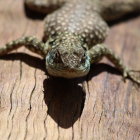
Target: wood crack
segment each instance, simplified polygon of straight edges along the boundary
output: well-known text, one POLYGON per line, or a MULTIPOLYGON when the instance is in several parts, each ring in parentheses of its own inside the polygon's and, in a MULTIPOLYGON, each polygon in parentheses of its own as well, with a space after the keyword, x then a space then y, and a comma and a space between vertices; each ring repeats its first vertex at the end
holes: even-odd
POLYGON ((35 68, 34 75, 34 79, 35 81, 34 86, 30 94, 29 101, 29 106, 28 110, 29 110, 25 120, 26 122, 26 128, 25 133, 24 140, 27 138, 28 128, 28 119, 30 115, 32 109, 31 102, 32 96, 35 90, 36 86, 36 70, 35 68))

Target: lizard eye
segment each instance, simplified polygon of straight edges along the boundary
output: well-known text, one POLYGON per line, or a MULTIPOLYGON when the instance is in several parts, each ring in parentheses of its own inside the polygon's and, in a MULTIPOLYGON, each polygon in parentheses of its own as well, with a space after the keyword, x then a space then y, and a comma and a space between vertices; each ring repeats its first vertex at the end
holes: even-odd
POLYGON ((59 53, 57 51, 55 54, 56 59, 57 58, 59 57, 59 53))
POLYGON ((61 62, 61 58, 59 52, 57 52, 55 53, 54 62, 56 63, 60 63, 61 62))

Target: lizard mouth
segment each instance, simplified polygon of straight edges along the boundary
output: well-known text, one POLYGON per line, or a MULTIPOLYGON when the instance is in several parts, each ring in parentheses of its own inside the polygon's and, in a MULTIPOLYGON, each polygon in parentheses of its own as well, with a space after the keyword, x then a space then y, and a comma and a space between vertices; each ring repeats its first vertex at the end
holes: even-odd
POLYGON ((61 62, 63 61, 54 61, 54 59, 48 54, 46 58, 46 66, 48 73, 52 76, 58 77, 69 78, 76 78, 81 77, 87 75, 88 71, 89 73, 90 67, 90 61, 88 55, 86 58, 84 62, 82 62, 82 64, 78 67, 71 68, 67 66, 66 66, 61 62))

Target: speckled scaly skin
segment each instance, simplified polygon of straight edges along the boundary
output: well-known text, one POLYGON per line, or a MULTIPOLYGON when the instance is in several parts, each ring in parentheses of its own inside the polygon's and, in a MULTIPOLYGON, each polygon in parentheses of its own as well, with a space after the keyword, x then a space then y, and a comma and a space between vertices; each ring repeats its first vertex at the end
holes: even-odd
POLYGON ((108 48, 103 44, 102 44, 106 37, 108 32, 108 26, 106 21, 121 17, 123 15, 129 12, 136 11, 140 10, 140 0, 118 0, 117 2, 109 0, 103 0, 105 1, 97 0, 53 0, 55 1, 47 0, 25 0, 26 5, 32 9, 37 10, 41 12, 48 12, 48 8, 52 7, 57 10, 50 14, 45 18, 44 39, 45 42, 39 41, 34 37, 23 37, 12 42, 8 43, 0 49, 0 55, 4 55, 12 50, 24 45, 25 46, 32 51, 38 53, 46 59, 46 68, 49 74, 53 76, 68 78, 74 78, 84 76, 88 73, 90 69, 90 64, 98 62, 104 55, 122 72, 124 78, 128 77, 132 79, 136 83, 140 84, 140 78, 136 77, 134 72, 124 65, 120 58, 108 48), (111 13, 108 12, 111 11, 111 13))

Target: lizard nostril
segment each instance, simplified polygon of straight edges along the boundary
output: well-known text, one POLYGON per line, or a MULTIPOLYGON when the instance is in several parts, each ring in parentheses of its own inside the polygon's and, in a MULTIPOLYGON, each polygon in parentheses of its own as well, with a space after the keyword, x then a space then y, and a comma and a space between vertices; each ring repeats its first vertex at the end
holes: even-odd
POLYGON ((78 56, 80 55, 76 52, 73 52, 74 55, 78 56))
POLYGON ((61 55, 66 56, 68 55, 68 52, 65 52, 61 55))

